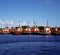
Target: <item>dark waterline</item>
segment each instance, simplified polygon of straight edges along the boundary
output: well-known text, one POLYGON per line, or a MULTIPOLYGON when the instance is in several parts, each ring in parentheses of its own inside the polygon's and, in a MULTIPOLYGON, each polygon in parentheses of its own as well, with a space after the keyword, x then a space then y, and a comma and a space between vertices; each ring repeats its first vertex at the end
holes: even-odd
POLYGON ((53 35, 48 36, 44 35, 0 35, 0 55, 60 55, 60 35, 53 36, 53 35))

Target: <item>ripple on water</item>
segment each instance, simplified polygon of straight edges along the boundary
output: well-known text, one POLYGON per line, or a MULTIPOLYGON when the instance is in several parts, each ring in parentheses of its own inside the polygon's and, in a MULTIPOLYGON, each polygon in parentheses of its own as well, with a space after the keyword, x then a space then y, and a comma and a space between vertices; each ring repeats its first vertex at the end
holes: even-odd
MULTIPOLYGON (((15 42, 13 43, 6 43, 0 44, 0 55, 60 55, 60 43, 58 42, 15 42)), ((26 36, 27 39, 31 37, 29 37, 27 38, 26 36)), ((37 39, 37 41, 39 37, 40 38, 39 36, 37 39)), ((18 36, 19 38, 21 37, 19 36, 18 36)), ((35 37, 34 37, 35 39, 37 38, 35 37)), ((17 38, 17 37, 16 36, 16 38, 17 38)), ((24 38, 25 38, 25 37, 24 36, 24 38)), ((32 40, 32 37, 31 38, 32 40)), ((49 38, 50 38, 50 37, 49 36, 49 38)))

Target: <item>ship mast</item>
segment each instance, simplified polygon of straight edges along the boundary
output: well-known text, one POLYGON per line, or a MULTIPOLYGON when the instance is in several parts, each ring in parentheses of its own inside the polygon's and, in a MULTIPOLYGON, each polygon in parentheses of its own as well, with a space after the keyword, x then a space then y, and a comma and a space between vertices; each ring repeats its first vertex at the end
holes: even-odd
POLYGON ((5 27, 8 28, 8 23, 6 23, 5 27))
POLYGON ((47 28, 48 26, 48 19, 47 21, 47 28))
POLYGON ((20 27, 20 20, 19 23, 18 27, 20 27))
POLYGON ((27 26, 29 27, 29 21, 27 26))
POLYGON ((35 28, 35 22, 34 20, 33 25, 35 28))
POLYGON ((36 23, 36 28, 37 26, 37 21, 36 23))
POLYGON ((34 27, 37 27, 37 22, 34 21, 33 23, 34 27))

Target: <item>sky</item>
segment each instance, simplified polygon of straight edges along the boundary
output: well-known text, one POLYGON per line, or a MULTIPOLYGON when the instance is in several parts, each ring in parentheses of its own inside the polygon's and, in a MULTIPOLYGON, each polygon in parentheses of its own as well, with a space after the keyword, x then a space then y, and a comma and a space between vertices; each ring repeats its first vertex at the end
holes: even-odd
POLYGON ((59 26, 60 28, 60 0, 0 0, 0 27, 5 27, 8 22, 8 26, 10 27, 14 26, 18 26, 18 22, 20 21, 20 24, 23 25, 27 25, 29 21, 29 25, 34 25, 32 24, 34 21, 38 23, 36 24, 40 26, 46 25, 48 19, 48 25, 51 26, 59 26))

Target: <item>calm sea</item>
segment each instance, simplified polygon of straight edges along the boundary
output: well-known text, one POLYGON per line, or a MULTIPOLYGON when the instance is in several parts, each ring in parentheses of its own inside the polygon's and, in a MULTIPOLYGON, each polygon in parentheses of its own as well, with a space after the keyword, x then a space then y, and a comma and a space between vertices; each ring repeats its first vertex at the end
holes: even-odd
POLYGON ((56 36, 52 35, 0 35, 0 55, 60 55, 60 35, 54 35, 56 36))

